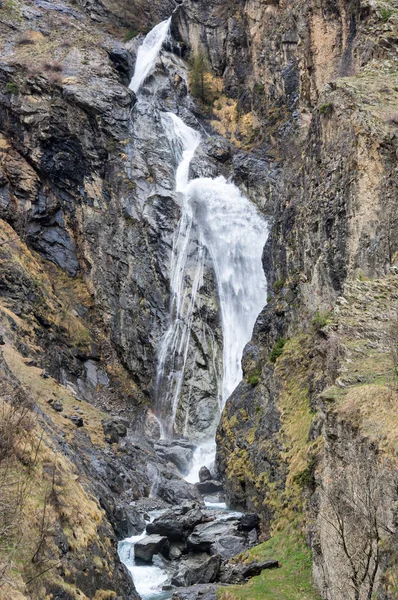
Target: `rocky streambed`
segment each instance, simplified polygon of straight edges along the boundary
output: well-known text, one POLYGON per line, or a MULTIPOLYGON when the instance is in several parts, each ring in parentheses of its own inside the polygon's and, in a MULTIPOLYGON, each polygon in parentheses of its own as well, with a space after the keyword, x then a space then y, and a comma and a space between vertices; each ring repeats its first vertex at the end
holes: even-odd
POLYGON ((131 574, 137 590, 144 600, 159 600, 169 598, 176 600, 203 598, 215 599, 218 584, 238 583, 258 574, 265 568, 274 568, 278 566, 277 560, 250 564, 230 563, 230 559, 257 542, 259 522, 258 515, 231 511, 222 502, 198 501, 187 501, 178 506, 159 508, 159 502, 155 499, 152 504, 155 509, 150 511, 151 504, 146 500, 135 502, 133 508, 141 514, 147 523, 145 529, 138 534, 119 543, 119 556, 131 574))

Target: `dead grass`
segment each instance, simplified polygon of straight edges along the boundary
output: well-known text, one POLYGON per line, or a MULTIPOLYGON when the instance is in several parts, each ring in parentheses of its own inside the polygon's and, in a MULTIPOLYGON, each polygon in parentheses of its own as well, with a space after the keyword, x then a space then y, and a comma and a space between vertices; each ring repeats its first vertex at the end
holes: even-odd
POLYGON ((83 412, 84 429, 93 444, 104 447, 106 443, 101 422, 107 416, 86 401, 79 402, 69 390, 50 377, 46 379, 41 378, 42 370, 38 368, 27 365, 24 359, 17 350, 6 344, 4 348, 4 356, 11 371, 18 378, 41 409, 46 413, 57 428, 65 434, 68 442, 72 442, 76 434, 76 426, 67 418, 76 412, 74 406, 78 405, 83 412), (63 413, 58 413, 51 408, 49 401, 59 400, 64 408, 63 413))

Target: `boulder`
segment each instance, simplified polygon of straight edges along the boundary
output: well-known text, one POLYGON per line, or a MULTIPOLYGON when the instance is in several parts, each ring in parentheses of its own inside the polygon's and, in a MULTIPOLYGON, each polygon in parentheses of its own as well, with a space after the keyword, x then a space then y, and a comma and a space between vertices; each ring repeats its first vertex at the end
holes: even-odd
POLYGON ((187 500, 194 500, 201 502, 202 500, 200 494, 194 485, 188 483, 182 479, 178 480, 174 479, 174 480, 163 478, 158 485, 157 494, 161 499, 171 504, 178 505, 187 500))
POLYGON ((221 482, 213 480, 205 480, 205 481, 197 483, 195 485, 200 494, 204 495, 209 494, 215 494, 223 491, 223 486, 221 482))
POLYGON ((268 560, 260 562, 254 562, 244 566, 241 571, 244 578, 249 578, 260 575, 263 570, 268 569, 279 568, 280 566, 278 560, 268 560))
POLYGON ((241 563, 231 564, 230 562, 226 562, 220 567, 220 571, 218 581, 225 584, 232 584, 241 583, 250 578, 259 575, 265 569, 277 568, 280 566, 277 560, 268 560, 261 562, 254 562, 247 565, 241 563))
POLYGON ((164 513, 147 525, 147 532, 153 534, 164 535, 171 541, 185 541, 197 524, 201 523, 205 517, 199 506, 194 503, 187 503, 182 506, 164 513))
POLYGON ((175 445, 168 447, 161 446, 156 443, 155 449, 160 456, 166 460, 171 462, 177 467, 181 474, 185 475, 188 474, 192 464, 193 450, 190 448, 175 445))
POLYGON ((186 587, 201 583, 211 583, 216 580, 220 567, 221 561, 219 556, 210 556, 204 553, 198 554, 190 554, 179 561, 178 567, 171 580, 171 583, 177 587, 186 587))
POLYGON ((141 540, 136 543, 134 547, 134 552, 135 558, 147 562, 151 562, 154 555, 160 552, 167 541, 167 537, 156 535, 150 535, 145 537, 141 540))
POLYGON ((58 412, 62 412, 63 411, 63 407, 62 403, 58 400, 56 400, 50 403, 50 404, 53 409, 58 412))
POLYGON ((171 541, 180 541, 186 539, 186 534, 183 523, 175 516, 173 512, 169 511, 163 515, 162 515, 147 525, 147 532, 150 534, 155 534, 167 537, 171 541))
POLYGON ((171 600, 216 600, 216 593, 218 586, 214 584, 200 584, 185 588, 181 588, 174 592, 171 600))
POLYGON ((213 478, 212 477, 210 470, 205 466, 202 466, 199 471, 199 482, 202 483, 209 481, 213 478))
POLYGON ((125 437, 127 433, 127 429, 125 425, 117 420, 109 419, 103 419, 102 422, 105 438, 108 443, 118 443, 120 437, 125 437))
POLYGON ((223 560, 227 560, 240 553, 245 549, 248 545, 247 539, 239 536, 230 535, 226 535, 216 540, 210 547, 211 554, 215 555, 219 555, 223 560))
POLYGON ((81 417, 77 415, 73 415, 69 417, 70 421, 75 424, 78 428, 82 427, 84 424, 82 417, 81 417))
POLYGON ((239 519, 239 529, 243 531, 250 531, 253 529, 257 529, 259 526, 260 520, 258 516, 254 513, 244 513, 239 519))
POLYGON ((188 546, 193 550, 198 552, 205 551, 209 552, 212 545, 216 543, 221 538, 227 536, 235 536, 239 537, 238 532, 238 521, 234 520, 235 521, 215 521, 208 523, 200 524, 195 527, 192 533, 188 538, 188 546))

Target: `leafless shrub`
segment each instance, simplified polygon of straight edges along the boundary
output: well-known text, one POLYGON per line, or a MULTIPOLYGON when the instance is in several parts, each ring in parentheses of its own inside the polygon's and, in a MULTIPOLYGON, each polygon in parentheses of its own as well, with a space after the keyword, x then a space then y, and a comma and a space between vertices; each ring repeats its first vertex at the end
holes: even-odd
POLYGON ((21 34, 17 39, 15 43, 18 45, 22 46, 25 45, 33 45, 37 42, 35 40, 25 33, 23 34, 21 34))
POLYGON ((398 111, 393 111, 395 112, 391 112, 388 116, 388 123, 392 125, 398 126, 398 111))
POLYGON ((391 320, 387 336, 387 341, 391 358, 393 363, 393 367, 396 375, 398 375, 398 314, 395 314, 391 320))
POLYGON ((325 501, 320 512, 320 518, 328 540, 328 552, 334 553, 334 561, 340 565, 339 570, 340 575, 336 583, 336 587, 333 597, 356 600, 372 599, 377 589, 385 566, 383 562, 383 551, 390 547, 395 535, 393 514, 389 507, 393 506, 396 499, 392 494, 394 487, 391 483, 394 467, 386 461, 376 461, 367 456, 367 463, 356 463, 346 468, 346 472, 337 471, 327 483, 327 487, 324 493, 325 501))
POLYGON ((63 68, 61 63, 57 61, 49 61, 43 63, 43 70, 48 71, 54 72, 55 73, 61 73, 63 68))

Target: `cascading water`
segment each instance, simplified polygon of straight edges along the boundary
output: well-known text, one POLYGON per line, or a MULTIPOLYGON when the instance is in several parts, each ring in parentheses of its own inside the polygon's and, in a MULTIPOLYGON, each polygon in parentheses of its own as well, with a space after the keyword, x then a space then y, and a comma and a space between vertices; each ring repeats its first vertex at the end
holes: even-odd
MULTIPOLYGON (((256 318, 266 302, 266 282, 262 267, 261 256, 268 233, 266 224, 258 211, 233 183, 228 183, 222 176, 215 179, 202 178, 189 181, 189 171, 190 163, 201 140, 200 134, 186 124, 175 114, 168 112, 162 114, 162 123, 176 163, 175 187, 181 209, 181 216, 174 238, 170 269, 171 302, 170 307, 170 325, 163 338, 159 351, 156 390, 155 411, 162 424, 162 429, 167 436, 173 436, 177 412, 179 406, 191 337, 194 312, 196 305, 198 291, 203 283, 204 262, 210 258, 216 277, 223 338, 223 360, 213 424, 213 436, 225 402, 242 378, 241 359, 244 347, 250 340, 256 318), (192 261, 192 246, 196 253, 192 261)), ((171 18, 155 27, 146 37, 138 51, 135 71, 130 86, 140 98, 139 90, 156 63, 161 48, 168 35, 171 18)), ((214 455, 214 444, 206 440, 200 451, 204 460, 207 453, 210 458, 214 455)), ((182 421, 188 422, 189 403, 187 413, 182 421)))
MULTIPOLYGON (((171 265, 171 323, 160 348, 157 382, 157 390, 162 392, 158 409, 168 433, 172 434, 179 401, 189 344, 193 312, 203 270, 203 260, 205 253, 209 253, 216 276, 223 332, 223 367, 222 382, 219 398, 218 414, 214 415, 214 424, 216 425, 225 402, 242 378, 241 359, 244 347, 250 340, 255 320, 266 302, 266 282, 262 267, 262 251, 268 235, 266 224, 256 209, 234 184, 227 182, 222 176, 215 179, 201 178, 189 182, 189 164, 200 141, 200 135, 185 124, 176 115, 169 113, 164 118, 170 142, 180 160, 176 176, 176 186, 182 210, 180 222, 174 241, 171 265), (196 236, 197 258, 191 286, 186 287, 184 277, 186 273, 189 242, 196 236)), ((203 464, 209 463, 214 456, 215 444, 206 441, 198 451, 203 464)), ((191 473, 187 480, 197 480, 197 465, 195 460, 195 472, 191 473)))
POLYGON ((134 74, 129 86, 136 94, 144 82, 146 78, 153 68, 156 62, 163 44, 166 39, 170 29, 171 17, 169 19, 162 22, 152 29, 145 38, 137 53, 136 64, 134 74))
MULTIPOLYGON (((262 266, 262 251, 268 235, 267 224, 257 210, 233 183, 228 183, 224 177, 189 179, 190 164, 202 137, 173 113, 165 112, 161 116, 162 125, 176 164, 175 189, 181 210, 180 220, 174 236, 170 268, 170 324, 160 344, 156 385, 157 394, 155 409, 165 435, 173 436, 181 395, 192 331, 193 320, 206 265, 210 264, 216 280, 223 339, 222 369, 214 370, 219 373, 217 397, 211 438, 201 442, 194 456, 194 464, 186 479, 190 482, 197 481, 199 468, 204 464, 210 467, 215 455, 214 434, 225 402, 242 378, 241 360, 244 347, 250 341, 255 320, 266 302, 266 282, 262 266)), ((145 99, 138 92, 155 65, 162 46, 168 35, 171 18, 156 26, 147 36, 138 51, 135 71, 130 86, 137 94, 138 102, 145 99)), ((142 597, 146 600, 166 597, 160 589, 165 575, 154 566, 142 567, 146 570, 142 574, 132 555, 134 544, 141 535, 121 543, 120 556, 136 578, 140 579, 142 597)), ((189 403, 183 423, 189 420, 189 403)))

